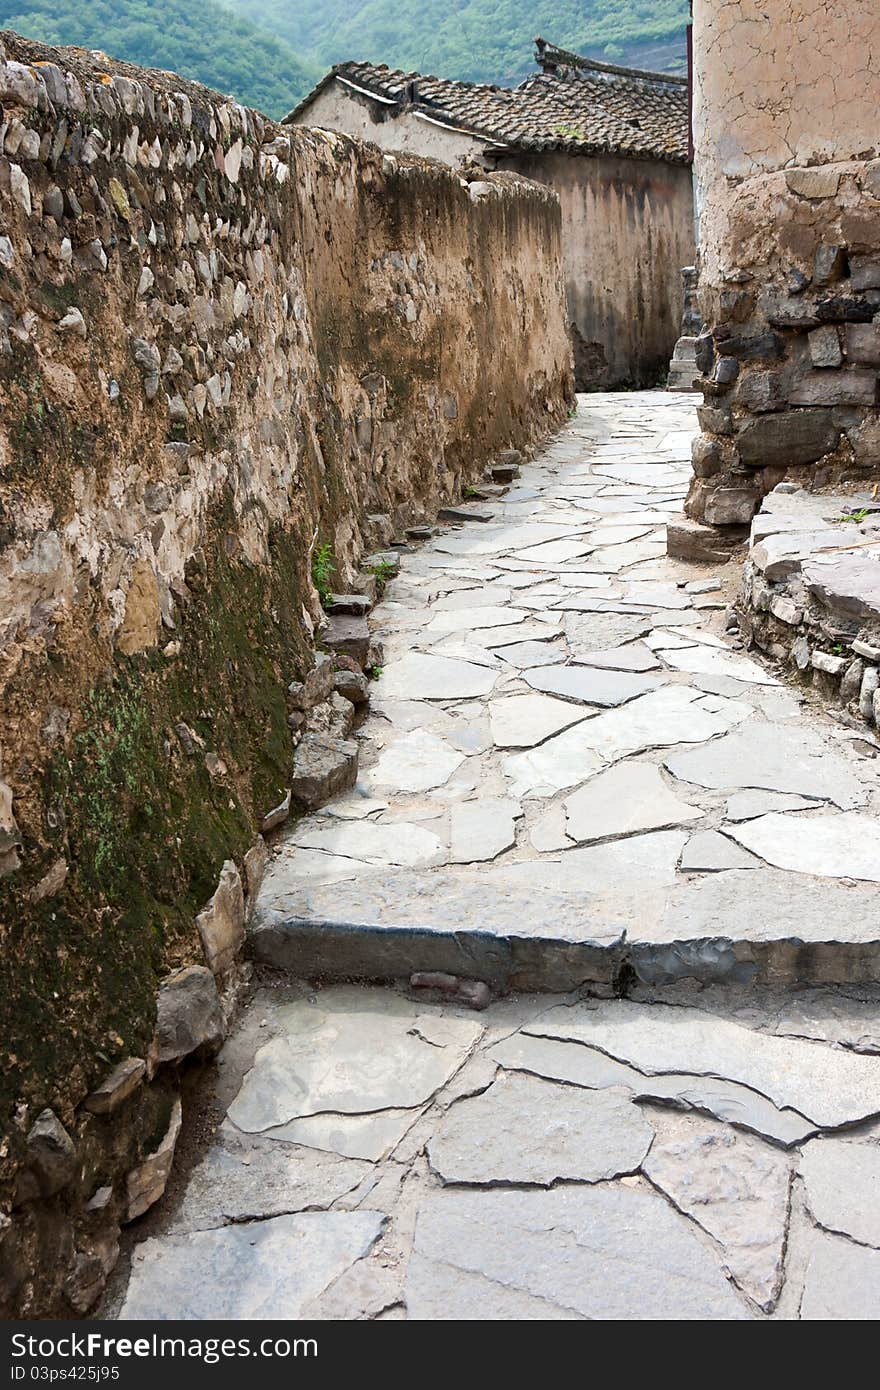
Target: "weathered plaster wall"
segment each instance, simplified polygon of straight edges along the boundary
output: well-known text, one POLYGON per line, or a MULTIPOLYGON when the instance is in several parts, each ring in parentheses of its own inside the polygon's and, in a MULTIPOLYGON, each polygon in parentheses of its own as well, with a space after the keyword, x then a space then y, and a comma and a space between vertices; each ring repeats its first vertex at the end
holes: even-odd
POLYGON ((561 202, 566 296, 571 327, 577 389, 654 384, 666 373, 679 332, 683 305, 680 272, 694 257, 693 195, 690 168, 663 162, 545 153, 483 156, 488 142, 438 126, 409 108, 398 110, 336 81, 319 93, 297 123, 335 130, 374 142, 383 149, 439 158, 457 167, 484 163, 522 175, 552 188, 561 202))
POLYGON ((787 476, 809 485, 880 474, 880 422, 876 411, 880 341, 880 9, 873 0, 831 5, 814 0, 694 0, 694 32, 696 177, 700 215, 700 304, 709 331, 698 345, 707 403, 694 453, 695 477, 687 509, 693 518, 722 526, 748 523, 761 497, 787 476))
POLYGON ((0 681, 4 714, 0 768, 0 1074, 0 1307, 27 1313, 88 1308, 114 1260, 119 1227, 161 1192, 179 1122, 176 1069, 182 1058, 217 1045, 224 1024, 217 987, 226 988, 260 858, 246 857, 263 819, 289 786, 293 744, 285 687, 310 669, 312 628, 321 613, 309 570, 314 545, 329 542, 344 586, 371 537, 366 517, 381 512, 395 529, 429 516, 502 449, 540 439, 566 415, 572 379, 562 293, 558 202, 547 192, 503 175, 471 186, 445 165, 391 158, 337 135, 285 128, 168 74, 146 73, 74 50, 52 51, 3 34, 0 70, 0 681), (170 969, 196 969, 163 985, 156 1022, 156 987, 170 969))
POLYGON ((337 81, 318 93, 304 113, 297 120, 295 124, 338 131, 356 138, 372 142, 385 150, 439 159, 457 168, 472 162, 480 163, 485 142, 461 132, 446 128, 421 116, 410 108, 398 109, 394 103, 387 104, 377 98, 361 94, 353 87, 337 81))
POLYGON ((563 248, 568 313, 572 324, 577 385, 583 389, 656 384, 666 373, 680 328, 683 305, 681 267, 694 259, 693 197, 690 167, 662 162, 599 156, 588 158, 559 154, 500 156, 496 166, 516 171, 551 187, 559 196, 562 208, 563 248))

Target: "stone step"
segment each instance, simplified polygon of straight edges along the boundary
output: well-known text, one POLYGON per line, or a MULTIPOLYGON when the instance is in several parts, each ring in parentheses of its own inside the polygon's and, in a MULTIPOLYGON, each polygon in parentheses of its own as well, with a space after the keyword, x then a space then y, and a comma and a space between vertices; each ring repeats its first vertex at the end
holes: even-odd
POLYGON ((586 984, 618 989, 633 979, 660 987, 684 980, 742 986, 865 983, 880 978, 880 926, 876 885, 834 883, 802 874, 761 868, 682 877, 662 888, 657 881, 658 841, 677 832, 640 837, 655 844, 629 888, 612 885, 613 854, 598 861, 571 850, 560 862, 534 861, 475 871, 380 870, 348 881, 307 885, 268 880, 251 932, 251 953, 258 960, 301 976, 306 961, 309 975, 325 979, 394 980, 424 969, 481 979, 498 990, 567 990, 586 984), (595 865, 604 862, 608 880, 597 883, 595 865))

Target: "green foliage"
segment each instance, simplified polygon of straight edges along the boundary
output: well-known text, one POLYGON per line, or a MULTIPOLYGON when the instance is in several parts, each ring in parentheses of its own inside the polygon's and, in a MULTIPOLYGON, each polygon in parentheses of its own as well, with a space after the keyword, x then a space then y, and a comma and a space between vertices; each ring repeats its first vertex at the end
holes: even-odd
POLYGON ((319 69, 304 61, 282 37, 260 30, 246 14, 244 6, 238 14, 215 0, 205 0, 196 7, 183 0, 0 0, 0 28, 9 28, 27 37, 55 45, 75 45, 104 51, 111 56, 144 66, 166 69, 205 84, 276 117, 284 115, 315 82, 319 69))
POLYGON ((386 560, 381 559, 372 566, 370 571, 376 579, 377 595, 381 599, 389 579, 395 574, 395 567, 386 560))
POLYGON ((319 7, 310 0, 224 0, 232 8, 322 66, 351 59, 385 62, 393 66, 468 80, 511 82, 534 70, 532 40, 537 33, 553 43, 602 60, 682 73, 685 61, 684 33, 688 15, 688 0, 325 0, 319 7))
POLYGON ((331 580, 336 568, 332 547, 329 542, 324 542, 317 547, 312 558, 312 579, 323 607, 327 607, 332 597, 331 580))
POLYGON ((871 513, 867 507, 862 507, 835 519, 836 524, 841 524, 849 522, 861 522, 871 513))

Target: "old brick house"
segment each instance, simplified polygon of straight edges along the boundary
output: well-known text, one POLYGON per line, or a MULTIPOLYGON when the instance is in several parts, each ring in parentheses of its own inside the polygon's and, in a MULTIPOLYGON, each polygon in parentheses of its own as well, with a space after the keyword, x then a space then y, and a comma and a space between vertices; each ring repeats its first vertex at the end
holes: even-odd
POLYGON ((554 188, 562 204, 566 289, 579 387, 654 384, 665 374, 680 327, 682 307, 680 268, 694 259, 693 203, 688 144, 687 79, 602 65, 538 40, 536 54, 540 70, 513 89, 406 73, 362 61, 337 64, 286 120, 338 130, 393 151, 406 150, 460 166, 471 164, 516 171, 554 188))

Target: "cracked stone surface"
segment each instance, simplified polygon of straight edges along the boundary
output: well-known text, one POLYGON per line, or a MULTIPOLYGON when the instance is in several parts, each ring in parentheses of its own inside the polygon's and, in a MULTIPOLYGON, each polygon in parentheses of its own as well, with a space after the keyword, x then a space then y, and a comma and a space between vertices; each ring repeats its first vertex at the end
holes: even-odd
POLYGON ((773 1309, 782 1285, 790 1177, 790 1160, 756 1138, 696 1123, 675 1137, 655 1142, 643 1166, 647 1177, 685 1214, 693 1219, 722 1247, 726 1265, 738 1286, 766 1313, 773 1309))
POLYGON ((622 1088, 589 1091, 555 1084, 525 1075, 505 1074, 481 1095, 454 1106, 426 1148, 431 1170, 446 1184, 531 1184, 548 1187, 560 1179, 593 1183, 636 1172, 650 1148, 654 1131, 622 1088))
POLYGON ((875 876, 880 773, 874 735, 835 721, 727 634, 724 609, 739 585, 736 561, 706 571, 665 556, 665 521, 678 515, 691 475, 692 402, 670 393, 583 397, 576 416, 492 503, 492 520, 450 528, 409 550, 368 622, 384 653, 369 715, 353 734, 360 752, 356 787, 278 834, 249 932, 256 977, 216 1068, 218 1126, 147 1219, 148 1238, 136 1243, 123 1317, 272 1317, 557 1320, 876 1318, 880 1310, 875 1188, 880 1094, 880 934, 875 876), (411 993, 405 981, 418 970, 489 984, 489 1007, 471 1011, 456 990, 411 993))
MULTIPOLYGON (((421 1257, 407 1278, 406 1297, 411 1317, 440 1320, 450 1316, 443 1298, 444 1280, 434 1283, 435 1266, 476 1274, 506 1290, 540 1300, 583 1318, 743 1319, 749 1315, 690 1225, 654 1192, 620 1186, 587 1188, 563 1186, 544 1193, 523 1191, 460 1192, 448 1190, 435 1193, 419 1212, 413 1250, 421 1257)), ((469 1316, 481 1316, 476 1307, 469 1316)))
POLYGON ((725 1077, 752 1088, 779 1107, 793 1110, 820 1126, 836 1127, 880 1115, 880 1059, 816 1047, 812 1042, 761 1034, 727 1020, 710 1020, 699 1011, 677 1006, 655 1008, 624 1000, 558 1009, 543 1018, 539 1028, 543 1035, 587 1043, 650 1074, 689 1071, 725 1077))
POLYGON ((382 1214, 365 1211, 309 1213, 280 1216, 266 1221, 147 1240, 136 1251, 128 1292, 120 1317, 124 1320, 186 1319, 271 1320, 298 1317, 306 1303, 327 1288, 338 1276, 367 1253, 380 1236, 384 1222, 382 1214))
POLYGON ((816 1223, 829 1231, 849 1236, 860 1244, 880 1248, 880 1144, 875 1136, 866 1140, 827 1138, 816 1139, 803 1149, 798 1171, 805 1187, 807 1206, 816 1223))
POLYGON ((453 1019, 397 1001, 389 1011, 369 1007, 369 999, 354 989, 339 988, 315 999, 286 1005, 277 1018, 278 1035, 259 1050, 241 1092, 229 1109, 229 1117, 239 1130, 264 1131, 298 1118, 330 1111, 355 1114, 376 1110, 415 1107, 452 1076, 482 1032, 480 1025, 467 1020, 453 1019), (332 1045, 334 1064, 329 1068, 325 1056, 332 1045))
POLYGON ((650 763, 627 762, 618 765, 599 775, 565 800, 566 832, 571 839, 582 843, 675 826, 701 818, 703 811, 680 800, 666 786, 657 767, 650 763))

